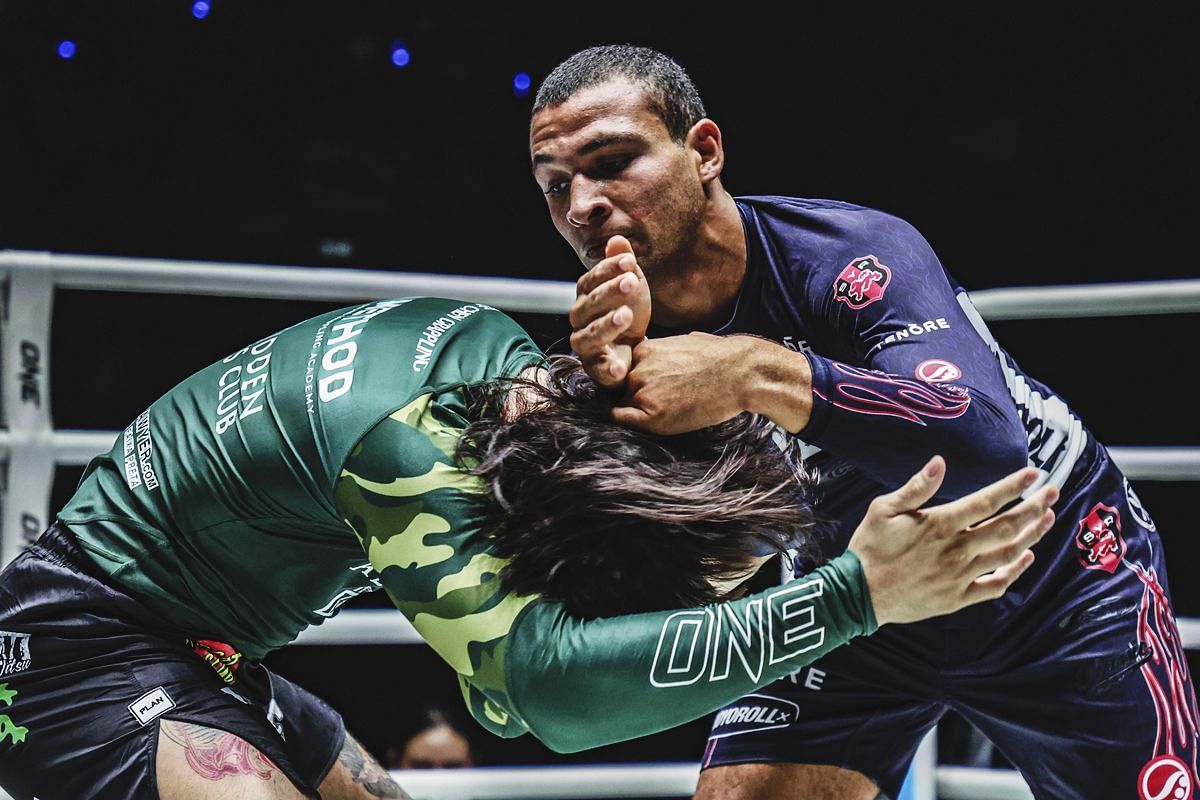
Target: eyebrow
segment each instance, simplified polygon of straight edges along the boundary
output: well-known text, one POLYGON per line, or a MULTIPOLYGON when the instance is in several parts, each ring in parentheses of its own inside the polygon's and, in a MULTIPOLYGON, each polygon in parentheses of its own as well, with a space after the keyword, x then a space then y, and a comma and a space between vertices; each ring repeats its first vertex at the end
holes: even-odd
MULTIPOLYGON (((578 155, 586 155, 613 144, 632 143, 641 143, 643 138, 635 134, 626 133, 601 136, 590 140, 579 149, 578 155)), ((552 156, 542 153, 534 156, 533 161, 534 166, 552 161, 552 156)))

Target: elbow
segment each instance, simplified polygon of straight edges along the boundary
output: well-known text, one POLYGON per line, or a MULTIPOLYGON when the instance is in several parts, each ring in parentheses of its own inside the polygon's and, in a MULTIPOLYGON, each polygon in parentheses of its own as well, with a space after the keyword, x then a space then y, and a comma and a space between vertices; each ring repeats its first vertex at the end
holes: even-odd
POLYGON ((610 743, 597 737, 590 726, 580 724, 578 720, 564 718, 541 719, 536 723, 527 722, 530 726, 530 730, 539 741, 553 752, 561 754, 571 754, 610 743))
POLYGON ((950 452, 945 453, 948 465, 946 480, 941 493, 959 497, 983 487, 1027 466, 1029 462, 1028 448, 1023 429, 1016 425, 1014 429, 996 430, 990 435, 976 435, 959 444, 957 456, 950 452))

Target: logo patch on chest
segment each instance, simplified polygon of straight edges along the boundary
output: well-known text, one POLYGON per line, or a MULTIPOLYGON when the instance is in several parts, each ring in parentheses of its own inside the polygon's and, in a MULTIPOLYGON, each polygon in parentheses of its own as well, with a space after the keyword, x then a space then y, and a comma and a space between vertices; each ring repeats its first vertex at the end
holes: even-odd
POLYGON ((1126 545, 1122 536, 1120 514, 1115 508, 1097 503, 1086 517, 1078 523, 1076 545, 1080 551, 1079 558, 1081 565, 1087 569, 1104 570, 1110 574, 1114 573, 1126 552, 1126 545))
POLYGON ((890 268, 879 262, 875 256, 870 255, 853 259, 841 272, 834 282, 834 296, 837 301, 843 302, 853 309, 861 309, 882 298, 891 280, 892 274, 890 268))

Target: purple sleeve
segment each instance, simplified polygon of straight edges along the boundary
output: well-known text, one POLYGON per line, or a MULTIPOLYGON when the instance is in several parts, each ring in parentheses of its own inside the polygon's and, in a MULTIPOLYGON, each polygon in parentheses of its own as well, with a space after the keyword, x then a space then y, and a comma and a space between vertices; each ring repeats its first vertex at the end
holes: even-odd
POLYGON ((854 352, 855 358, 837 361, 811 353, 813 406, 809 424, 798 436, 853 463, 875 480, 892 487, 901 484, 936 453, 946 457, 948 468, 942 497, 958 497, 1024 466, 1028 459, 1025 433, 996 356, 974 327, 959 302, 958 292, 924 238, 904 221, 882 215, 881 221, 870 229, 871 248, 845 258, 835 270, 810 273, 807 289, 816 314, 840 344, 833 352, 854 352))

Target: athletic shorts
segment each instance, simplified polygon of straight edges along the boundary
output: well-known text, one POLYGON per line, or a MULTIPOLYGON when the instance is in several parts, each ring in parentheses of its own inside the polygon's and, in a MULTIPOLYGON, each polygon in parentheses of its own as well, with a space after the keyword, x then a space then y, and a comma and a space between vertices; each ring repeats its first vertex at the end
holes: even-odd
POLYGON ((56 524, 0 574, 0 784, 17 800, 81 800, 85 798, 157 798, 155 761, 160 719, 179 720, 229 732, 249 742, 279 767, 300 790, 313 797, 340 752, 346 731, 340 716, 318 698, 215 641, 189 641, 184 634, 170 629, 138 602, 104 580, 64 527, 56 524))
POLYGON ((1170 603, 1163 550, 1153 522, 1126 481, 1102 449, 1097 449, 1056 504, 1057 524, 1035 548, 1036 562, 1004 598, 919 624, 885 626, 872 636, 858 639, 792 675, 717 712, 702 767, 752 762, 784 762, 833 765, 861 772, 895 798, 920 740, 948 708, 956 710, 984 733, 1021 772, 1037 798, 1185 800, 1197 794, 1197 711, 1195 695, 1170 603))

